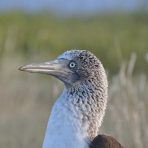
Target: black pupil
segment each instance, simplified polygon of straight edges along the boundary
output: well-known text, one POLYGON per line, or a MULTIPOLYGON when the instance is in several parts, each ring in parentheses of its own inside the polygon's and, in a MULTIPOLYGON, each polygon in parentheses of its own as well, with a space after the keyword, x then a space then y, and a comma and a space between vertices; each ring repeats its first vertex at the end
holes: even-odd
POLYGON ((75 63, 73 61, 71 64, 70 62, 70 67, 73 67, 71 68, 75 67, 75 63))

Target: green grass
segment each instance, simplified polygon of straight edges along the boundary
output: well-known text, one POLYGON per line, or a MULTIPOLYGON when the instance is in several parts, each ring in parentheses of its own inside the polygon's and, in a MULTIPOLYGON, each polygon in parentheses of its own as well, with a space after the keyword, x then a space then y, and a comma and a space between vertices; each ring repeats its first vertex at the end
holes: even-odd
POLYGON ((48 14, 29 15, 22 13, 18 13, 6 13, 0 15, 0 55, 7 54, 7 53, 14 54, 19 53, 28 58, 35 54, 43 54, 46 58, 57 55, 66 50, 74 48, 88 49, 94 52, 105 63, 106 67, 110 72, 111 74, 115 73, 119 70, 121 63, 125 60, 129 59, 132 52, 135 52, 138 56, 138 60, 136 64, 136 71, 148 71, 146 61, 144 60, 144 56, 148 51, 148 41, 147 43, 148 35, 148 14, 143 13, 139 14, 118 14, 120 15, 114 14, 97 16, 85 18, 80 17, 70 18, 65 18, 55 17, 54 15, 48 14))

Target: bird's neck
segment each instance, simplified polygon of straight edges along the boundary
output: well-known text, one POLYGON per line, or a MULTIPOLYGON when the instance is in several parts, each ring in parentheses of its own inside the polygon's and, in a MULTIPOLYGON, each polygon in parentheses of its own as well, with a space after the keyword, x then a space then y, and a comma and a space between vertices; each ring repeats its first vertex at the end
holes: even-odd
POLYGON ((107 81, 105 81, 102 79, 97 80, 97 77, 92 77, 88 79, 87 79, 76 84, 72 87, 67 90, 67 96, 69 96, 67 101, 65 101, 70 103, 68 104, 71 104, 77 119, 78 117, 82 124, 82 128, 85 124, 86 122, 87 126, 87 135, 89 139, 92 139, 97 135, 99 127, 100 127, 104 116, 107 102, 108 91, 107 88, 107 81))
POLYGON ((88 148, 89 144, 88 144, 90 140, 91 140, 97 135, 98 129, 98 128, 101 124, 105 111, 107 100, 107 87, 106 82, 100 81, 96 81, 93 77, 92 79, 88 79, 80 82, 76 84, 69 88, 65 88, 62 94, 56 102, 53 107, 49 120, 45 138, 43 148, 48 148, 52 147, 57 148, 56 145, 57 145, 56 141, 58 140, 58 144, 59 143, 61 148, 65 148, 68 146, 67 145, 72 148, 84 148, 88 148))
POLYGON ((73 102, 68 101, 69 96, 70 97, 67 89, 65 89, 63 93, 58 99, 54 105, 52 109, 51 114, 49 119, 48 124, 46 131, 45 140, 44 138, 43 148, 60 148, 69 148, 67 147, 74 148, 88 148, 89 144, 89 139, 87 139, 87 127, 84 126, 87 126, 82 124, 82 120, 80 118, 81 114, 80 113, 75 107, 72 103, 73 102))

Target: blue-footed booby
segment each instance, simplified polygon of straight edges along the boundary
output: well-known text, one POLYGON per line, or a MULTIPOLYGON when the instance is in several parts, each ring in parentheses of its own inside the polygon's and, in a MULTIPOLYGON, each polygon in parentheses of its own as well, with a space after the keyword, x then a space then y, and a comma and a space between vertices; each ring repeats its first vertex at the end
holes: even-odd
MULTIPOLYGON (((103 66, 101 62, 95 55, 88 51, 84 50, 70 50, 65 52, 54 60, 41 63, 37 64, 31 64, 23 66, 18 69, 29 72, 37 73, 41 73, 51 75, 61 80, 64 84, 64 89, 62 94, 57 100, 54 105, 51 112, 48 123, 42 148, 98 148, 110 148, 108 147, 101 147, 97 141, 101 136, 97 137, 105 112, 107 104, 108 92, 108 83, 106 74, 103 66)), ((102 137, 108 139, 108 136, 102 137)))

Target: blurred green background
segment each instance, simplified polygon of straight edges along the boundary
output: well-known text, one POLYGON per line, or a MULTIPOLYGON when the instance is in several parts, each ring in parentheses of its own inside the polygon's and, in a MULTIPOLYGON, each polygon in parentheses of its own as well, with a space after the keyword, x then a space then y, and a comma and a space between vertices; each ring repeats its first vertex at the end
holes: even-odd
POLYGON ((104 14, 96 16, 86 17, 75 17, 70 17, 66 18, 54 15, 50 13, 31 14, 27 14, 19 12, 10 12, 8 13, 2 13, 0 16, 0 54, 1 58, 10 55, 23 55, 24 58, 32 58, 32 56, 36 55, 44 54, 44 58, 56 56, 66 50, 76 48, 81 49, 85 49, 90 50, 99 56, 99 58, 103 60, 104 64, 111 74, 115 74, 119 69, 122 62, 130 58, 131 53, 135 53, 137 56, 137 61, 135 66, 135 72, 142 72, 140 71, 148 72, 147 64, 145 58, 148 51, 147 46, 148 48, 148 13, 138 13, 128 14, 124 13, 120 14, 104 14))
POLYGON ((99 133, 104 133, 112 135, 126 147, 133 148, 144 148, 148 147, 147 141, 148 137, 147 129, 148 129, 148 76, 148 15, 147 11, 124 12, 100 13, 92 15, 88 15, 61 16, 49 11, 43 11, 32 13, 28 13, 21 11, 16 11, 12 10, 8 11, 0 12, 0 118, 0 147, 5 148, 11 147, 12 148, 40 148, 42 144, 43 138, 51 108, 56 99, 63 89, 63 84, 55 79, 45 75, 23 73, 17 70, 19 66, 34 62, 46 61, 54 58, 65 51, 71 49, 84 49, 89 50, 95 54, 102 62, 108 74, 109 86, 109 100, 105 118, 99 133))

